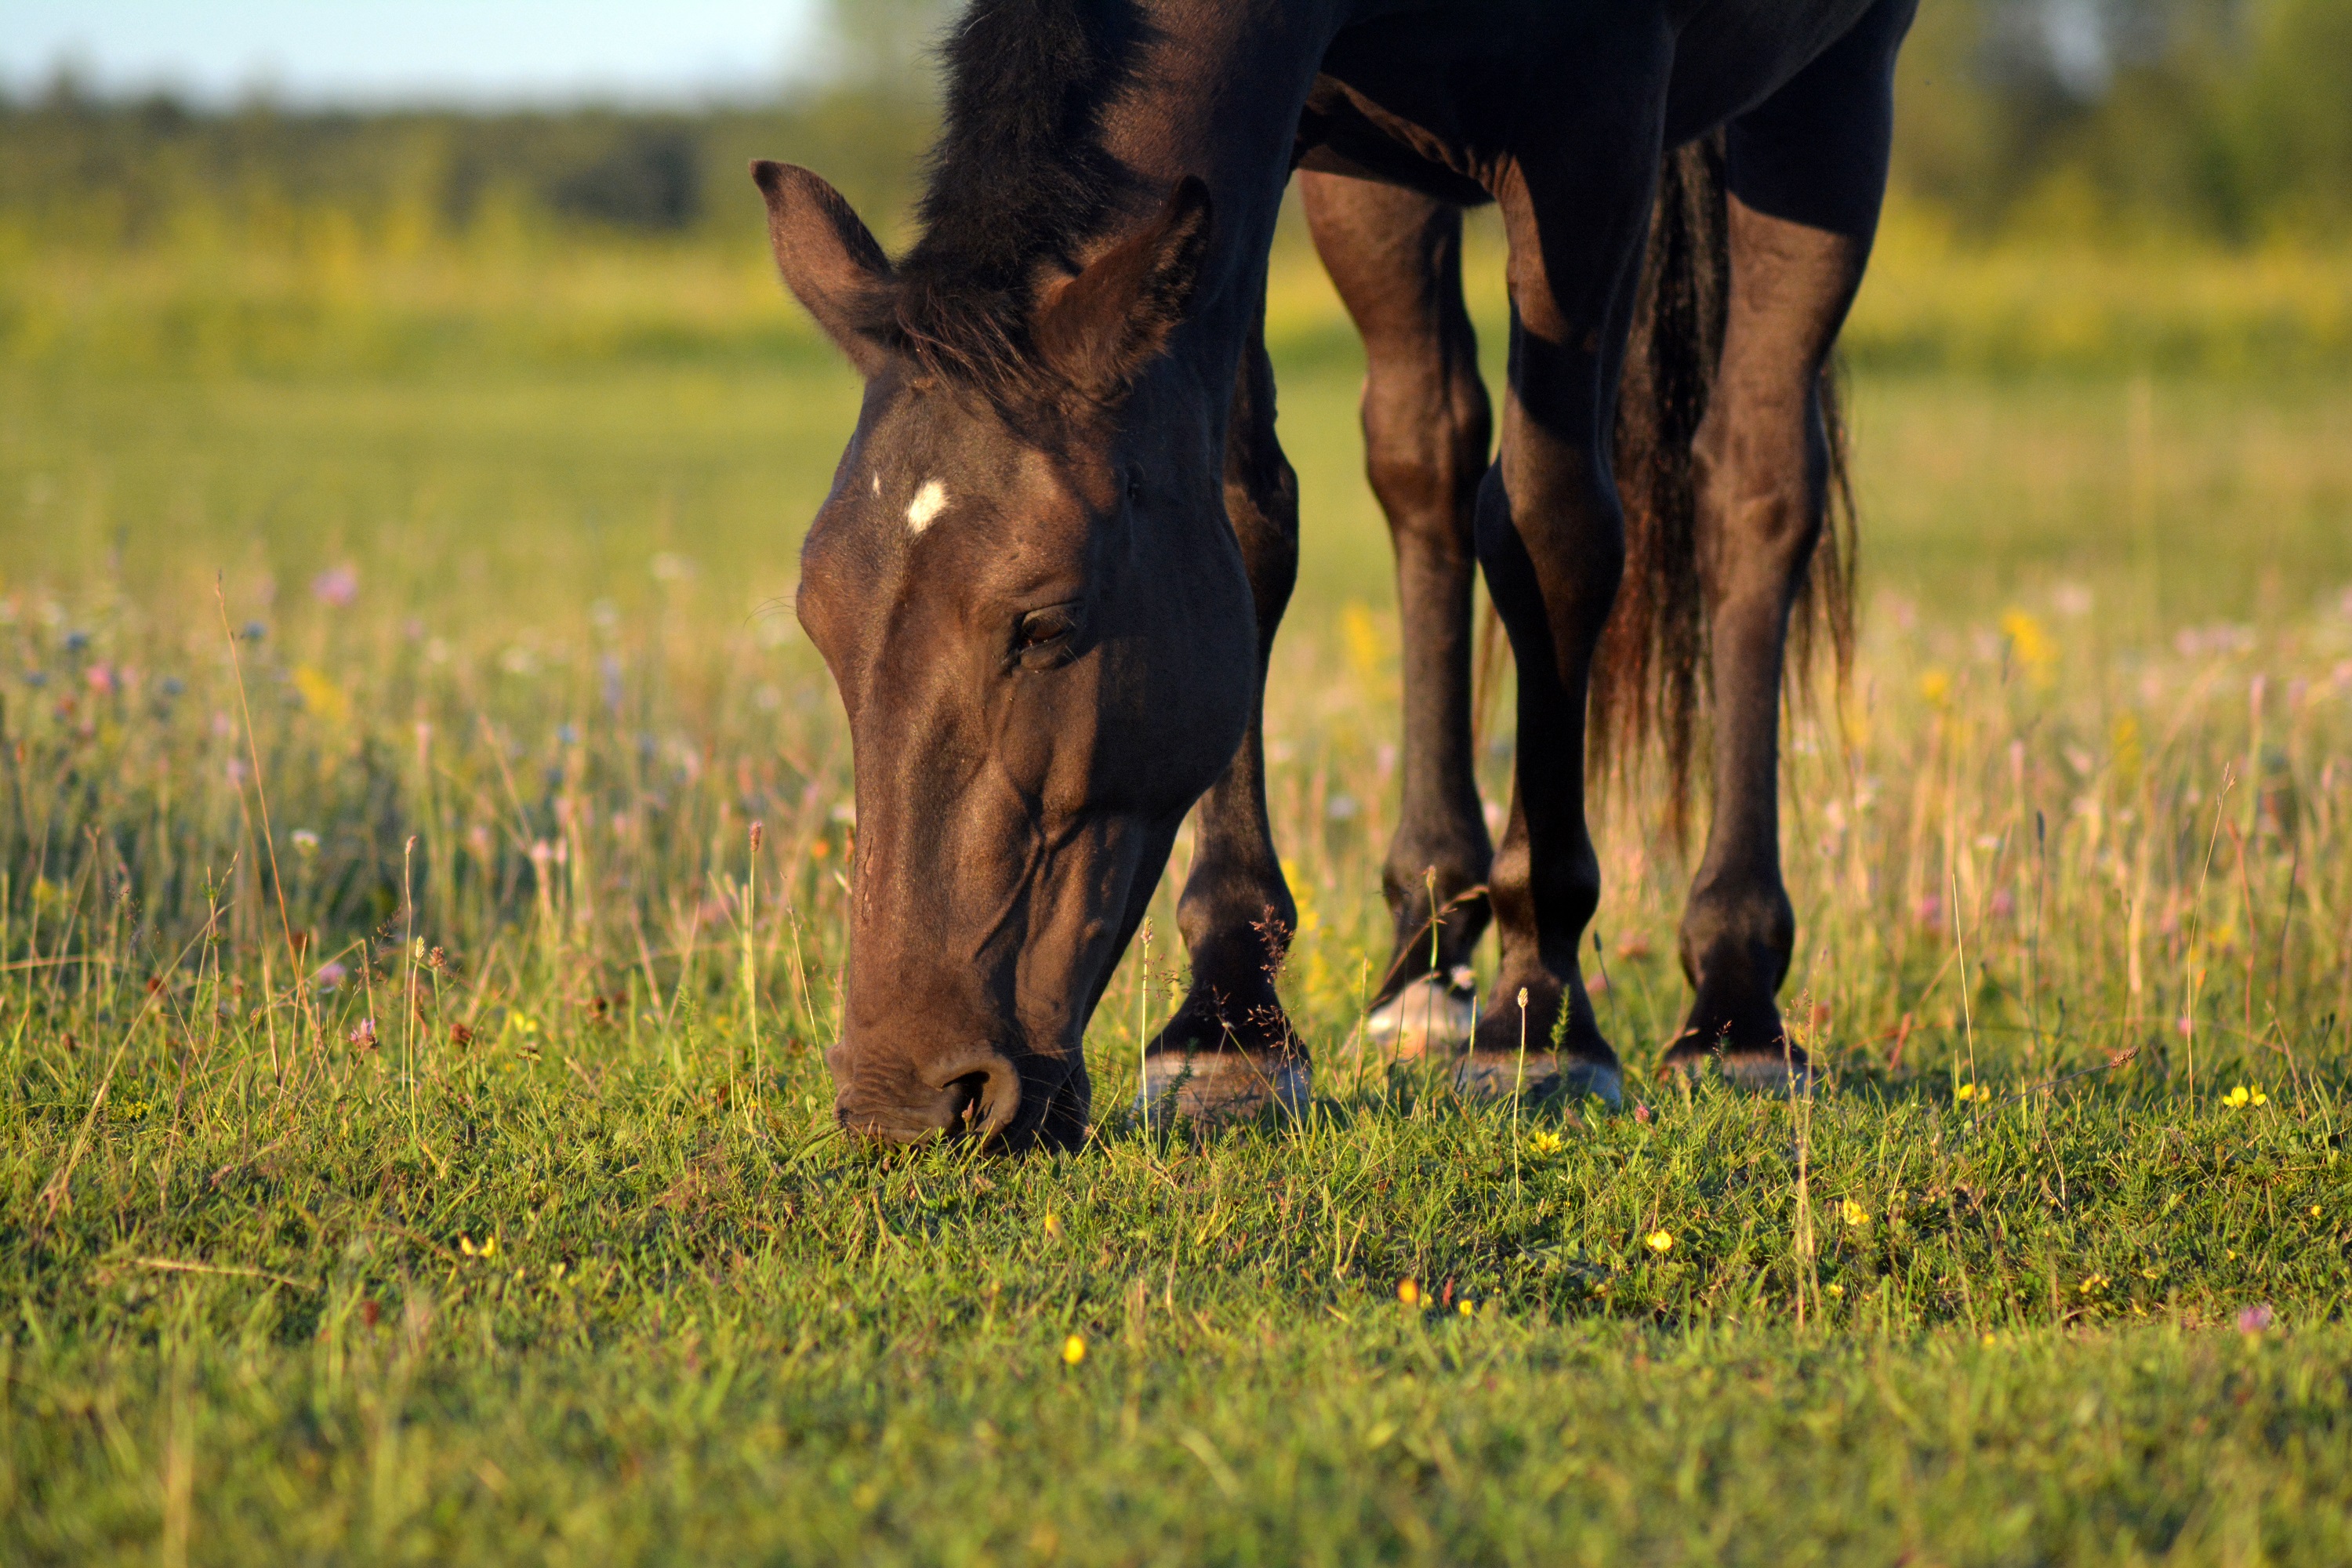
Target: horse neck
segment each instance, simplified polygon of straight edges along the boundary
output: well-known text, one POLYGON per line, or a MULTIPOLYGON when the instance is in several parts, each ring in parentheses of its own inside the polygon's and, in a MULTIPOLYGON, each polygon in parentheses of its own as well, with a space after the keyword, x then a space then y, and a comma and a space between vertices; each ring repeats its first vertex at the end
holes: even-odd
POLYGON ((1327 47, 1360 0, 1312 0, 1235 5, 1230 0, 1148 0, 1144 7, 1155 37, 1137 80, 1106 113, 1100 135, 1105 150, 1136 175, 1136 188, 1155 199, 1189 174, 1207 182, 1213 205, 1211 257, 1190 323, 1175 346, 1177 356, 1192 362, 1213 395, 1228 393, 1240 353, 1261 311, 1264 268, 1289 171, 1298 120, 1327 47))

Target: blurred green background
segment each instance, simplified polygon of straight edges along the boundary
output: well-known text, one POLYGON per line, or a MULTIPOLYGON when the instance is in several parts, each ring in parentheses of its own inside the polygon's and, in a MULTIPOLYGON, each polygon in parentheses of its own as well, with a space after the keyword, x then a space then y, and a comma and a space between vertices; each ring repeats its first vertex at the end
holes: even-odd
MULTIPOLYGON (((900 240, 935 102, 927 49, 950 8, 937 0, 836 0, 823 68, 773 99, 694 110, 290 110, 263 97, 199 108, 170 96, 100 97, 67 69, 0 109, 0 352, 10 361, 174 367, 408 366, 450 357, 761 358, 798 331, 762 276, 758 209, 741 173, 751 155, 785 156, 824 171, 889 241, 900 240)), ((1860 365, 2271 370, 2335 362, 2352 333, 2340 246, 2352 223, 2352 6, 2344 0, 1932 0, 1906 49, 1884 276, 1855 323, 1848 350, 1860 365)))

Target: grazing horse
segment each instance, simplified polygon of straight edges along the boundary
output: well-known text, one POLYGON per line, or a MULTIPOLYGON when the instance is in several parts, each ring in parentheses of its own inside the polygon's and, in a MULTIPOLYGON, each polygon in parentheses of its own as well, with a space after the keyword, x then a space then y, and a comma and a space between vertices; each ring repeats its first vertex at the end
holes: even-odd
POLYGON ((1308 1062, 1274 988, 1296 910, 1269 837, 1260 722, 1266 658, 1296 576, 1297 488, 1278 445, 1263 315, 1266 259, 1286 182, 1302 165, 1317 244, 1367 342, 1370 467, 1396 537, 1407 652, 1405 811, 1387 879, 1401 948, 1384 989, 1389 1016, 1454 1005, 1454 974, 1492 910, 1499 975, 1459 1068, 1471 1089, 1509 1087, 1522 1053, 1528 1089, 1618 1097, 1618 1060, 1598 1028, 1578 964, 1600 878, 1585 816, 1588 713, 1685 736, 1694 685, 1712 690, 1713 818, 1681 934, 1695 1004, 1668 1060, 1749 1077, 1802 1068, 1774 1003, 1795 939, 1777 850, 1777 717, 1790 616, 1812 577, 1832 470, 1822 371, 1865 263, 1885 180, 1894 58, 1916 0, 976 0, 948 41, 948 101, 913 247, 893 263, 835 190, 802 168, 755 163, 783 281, 866 379, 859 419, 803 547, 798 615, 840 688, 850 726, 860 826, 842 1036, 827 1057, 845 1127, 894 1142, 962 1131, 1010 1146, 1079 1140, 1091 1103, 1080 1036, 1160 878, 1184 813, 1197 809, 1197 847, 1179 903, 1192 988, 1147 1056, 1146 1099, 1209 1119, 1306 1095, 1308 1062), (1508 826, 1490 850, 1471 772, 1466 649, 1474 557, 1517 660, 1518 734, 1508 826), (1494 463, 1458 279, 1459 207, 1499 204, 1512 295, 1507 384, 1494 463), (1637 500, 1635 616, 1603 643, 1629 555, 1622 479, 1637 500), (1653 450, 1680 420, 1682 451, 1653 450), (1621 421, 1621 384, 1643 405, 1621 421))

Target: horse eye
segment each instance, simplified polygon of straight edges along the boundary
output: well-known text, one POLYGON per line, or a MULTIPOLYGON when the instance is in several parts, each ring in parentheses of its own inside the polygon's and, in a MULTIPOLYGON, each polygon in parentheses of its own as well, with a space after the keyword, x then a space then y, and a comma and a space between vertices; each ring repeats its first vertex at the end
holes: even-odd
POLYGON ((1037 668, 1050 664, 1065 653, 1077 627, 1076 605, 1055 605, 1028 613, 1020 618, 1014 632, 1014 652, 1025 667, 1037 668))

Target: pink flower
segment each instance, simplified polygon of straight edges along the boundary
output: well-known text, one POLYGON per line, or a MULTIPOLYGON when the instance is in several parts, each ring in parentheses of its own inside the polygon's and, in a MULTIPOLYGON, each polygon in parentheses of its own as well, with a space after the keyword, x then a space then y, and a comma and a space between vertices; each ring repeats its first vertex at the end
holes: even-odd
POLYGON ((349 564, 341 564, 321 573, 313 578, 310 585, 313 597, 332 607, 349 606, 355 599, 360 586, 356 568, 349 564))
POLYGON ((2237 1315, 2236 1325, 2240 1331, 2249 1334, 2260 1333, 2273 1327, 2276 1319, 2272 1307, 2265 1303, 2247 1307, 2237 1315))

